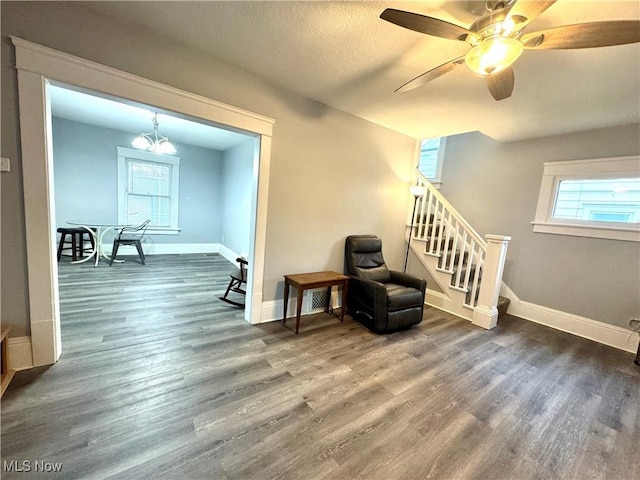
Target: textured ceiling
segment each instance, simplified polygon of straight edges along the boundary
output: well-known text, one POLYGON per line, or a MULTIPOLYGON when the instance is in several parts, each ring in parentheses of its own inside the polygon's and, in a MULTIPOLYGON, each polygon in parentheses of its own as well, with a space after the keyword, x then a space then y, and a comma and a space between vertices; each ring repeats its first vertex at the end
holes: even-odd
MULTIPOLYGON (((204 52, 310 98, 416 138, 446 135, 477 130, 501 141, 509 141, 640 121, 640 44, 591 49, 526 51, 514 65, 516 81, 512 97, 496 103, 487 90, 484 79, 474 76, 464 65, 418 89, 402 94, 393 93, 396 88, 425 71, 466 53, 468 44, 428 36, 393 25, 380 19, 379 14, 388 7, 429 15, 468 27, 484 10, 484 1, 465 1, 383 2, 217 2, 154 2, 151 9, 148 2, 86 2, 85 8, 161 34, 179 43, 204 52)), ((592 1, 560 0, 526 27, 527 32, 568 24, 596 21, 640 18, 640 3, 636 1, 592 1)))
POLYGON ((200 119, 179 118, 174 114, 167 114, 152 107, 135 102, 128 101, 85 90, 81 91, 62 84, 49 85, 48 91, 53 116, 131 133, 131 141, 141 133, 150 133, 153 129, 152 120, 154 113, 158 114, 159 133, 171 141, 221 151, 227 150, 245 142, 250 138, 247 134, 240 133, 206 123, 200 119))

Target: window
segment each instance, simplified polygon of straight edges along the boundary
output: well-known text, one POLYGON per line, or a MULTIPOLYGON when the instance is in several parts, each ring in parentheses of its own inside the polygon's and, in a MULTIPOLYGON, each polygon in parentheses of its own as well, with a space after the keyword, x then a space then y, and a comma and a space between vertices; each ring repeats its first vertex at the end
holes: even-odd
POLYGON ((117 146, 118 154, 118 223, 123 224, 139 224, 147 219, 151 219, 149 226, 153 233, 170 233, 175 234, 179 233, 178 220, 178 202, 180 157, 159 154, 117 146))
POLYGON ((544 171, 535 219, 532 223, 535 232, 571 235, 634 241, 640 241, 640 156, 632 156, 590 160, 550 162, 544 164, 544 171))
POLYGON ((420 155, 417 168, 425 177, 435 184, 441 184, 441 175, 445 144, 445 138, 441 137, 426 139, 422 141, 421 146, 420 155))

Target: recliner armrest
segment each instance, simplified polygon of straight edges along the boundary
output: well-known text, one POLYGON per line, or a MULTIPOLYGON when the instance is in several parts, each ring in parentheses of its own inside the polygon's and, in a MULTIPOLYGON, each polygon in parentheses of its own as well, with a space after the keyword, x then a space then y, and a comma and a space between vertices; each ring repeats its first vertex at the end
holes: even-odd
POLYGON ((387 294, 386 289, 383 283, 368 279, 364 279, 353 275, 349 275, 348 295, 354 294, 357 297, 364 297, 369 302, 377 308, 381 308, 386 311, 387 303, 387 294))
POLYGON ((420 291, 424 294, 426 290, 426 280, 417 276, 397 271, 391 271, 390 269, 391 282, 401 285, 414 288, 420 291))

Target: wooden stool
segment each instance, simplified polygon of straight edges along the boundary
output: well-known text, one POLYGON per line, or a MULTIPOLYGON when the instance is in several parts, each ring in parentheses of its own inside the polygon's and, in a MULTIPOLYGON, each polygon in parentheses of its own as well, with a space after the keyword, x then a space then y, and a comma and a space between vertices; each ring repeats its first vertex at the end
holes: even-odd
POLYGON ((95 248, 93 235, 84 228, 58 228, 57 232, 61 234, 57 252, 57 260, 60 261, 63 250, 71 250, 72 254, 72 261, 76 261, 84 256, 84 248, 85 240, 84 236, 88 234, 92 248, 95 248), (71 243, 70 247, 64 245, 67 243, 71 243), (67 234, 70 237, 67 241, 67 234))

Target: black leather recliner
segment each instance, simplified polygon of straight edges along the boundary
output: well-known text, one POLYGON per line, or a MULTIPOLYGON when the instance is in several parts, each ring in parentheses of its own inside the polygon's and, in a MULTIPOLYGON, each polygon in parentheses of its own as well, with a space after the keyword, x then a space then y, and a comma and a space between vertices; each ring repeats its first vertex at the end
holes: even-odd
POLYGON ((415 276, 388 269, 383 258, 381 239, 374 235, 354 235, 346 237, 345 248, 345 272, 349 277, 347 309, 350 315, 370 330, 379 334, 389 333, 409 328, 422 322, 426 285, 426 280, 415 276))

